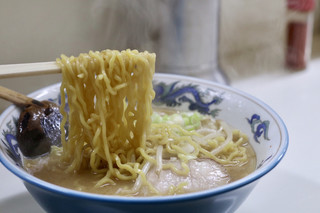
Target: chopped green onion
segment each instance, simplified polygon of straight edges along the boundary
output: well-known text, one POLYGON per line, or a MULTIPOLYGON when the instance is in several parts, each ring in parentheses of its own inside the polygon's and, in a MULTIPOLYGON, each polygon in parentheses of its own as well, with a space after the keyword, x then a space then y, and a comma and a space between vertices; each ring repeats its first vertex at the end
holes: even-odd
POLYGON ((204 116, 197 112, 190 112, 176 113, 169 115, 166 114, 162 115, 156 112, 154 112, 151 117, 152 119, 152 123, 162 123, 175 124, 179 125, 185 129, 189 131, 195 130, 201 127, 201 121, 202 120, 204 116))

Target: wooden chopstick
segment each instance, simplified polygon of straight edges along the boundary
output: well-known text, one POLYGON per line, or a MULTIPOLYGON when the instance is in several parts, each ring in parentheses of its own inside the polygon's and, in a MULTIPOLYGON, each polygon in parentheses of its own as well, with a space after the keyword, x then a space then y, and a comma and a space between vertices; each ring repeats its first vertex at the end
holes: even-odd
POLYGON ((35 104, 40 106, 43 105, 41 102, 24 95, 15 91, 9 89, 2 86, 0 86, 0 98, 8 101, 21 107, 25 107, 29 105, 35 105, 35 104))
POLYGON ((57 62, 40 62, 36 63, 30 63, 14 64, 0 65, 0 79, 7 78, 18 77, 31 76, 45 74, 52 74, 61 73, 61 70, 56 63, 57 62))

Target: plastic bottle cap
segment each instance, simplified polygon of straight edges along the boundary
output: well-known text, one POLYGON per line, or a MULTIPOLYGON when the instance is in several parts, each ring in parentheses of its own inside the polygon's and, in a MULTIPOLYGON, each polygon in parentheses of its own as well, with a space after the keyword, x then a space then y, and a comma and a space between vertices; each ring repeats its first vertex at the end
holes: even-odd
POLYGON ((304 12, 307 12, 313 10, 315 7, 315 0, 287 0, 287 5, 288 9, 304 12))

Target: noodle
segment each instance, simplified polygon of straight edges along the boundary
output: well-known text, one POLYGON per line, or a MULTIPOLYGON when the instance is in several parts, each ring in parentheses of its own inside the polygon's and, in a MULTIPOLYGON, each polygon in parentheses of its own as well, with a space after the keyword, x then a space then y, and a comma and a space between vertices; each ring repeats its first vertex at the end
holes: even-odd
POLYGON ((96 173, 107 173, 104 179, 98 184, 103 184, 109 182, 113 182, 111 178, 115 177, 121 180, 135 179, 137 175, 134 168, 134 164, 128 164, 128 159, 135 159, 136 149, 145 147, 146 135, 151 123, 150 117, 152 113, 151 102, 154 97, 154 92, 152 88, 152 80, 154 72, 155 55, 147 52, 140 53, 135 50, 127 50, 122 52, 109 50, 98 52, 94 52, 90 51, 89 54, 80 54, 79 57, 67 57, 63 55, 57 61, 62 70, 62 80, 61 89, 62 102, 61 106, 63 118, 62 125, 63 129, 68 121, 69 125, 68 140, 65 140, 65 129, 62 130, 63 159, 71 164, 67 171, 76 171, 81 169, 84 165, 88 165, 96 173), (63 110, 65 107, 65 93, 68 97, 69 113, 63 110), (124 153, 124 155, 116 154, 118 153, 124 153))
MULTIPOLYGON (((188 164, 190 160, 201 158, 208 158, 224 165, 238 165, 245 164, 248 160, 246 150, 243 146, 247 141, 247 137, 238 131, 234 130, 223 121, 216 121, 208 116, 203 116, 200 129, 200 119, 195 128, 189 124, 185 127, 173 122, 152 122, 152 101, 155 95, 152 86, 152 82, 155 66, 155 54, 133 50, 118 51, 112 50, 106 50, 99 52, 90 52, 86 54, 81 54, 77 57, 67 57, 63 55, 57 61, 62 70, 62 82, 60 90, 61 95, 62 133, 62 160, 68 164, 67 172, 76 172, 80 170, 89 168, 92 172, 105 176, 97 182, 96 186, 112 183, 116 180, 131 181, 136 181, 132 189, 118 189, 116 193, 135 193, 143 186, 147 186, 152 193, 160 194, 147 180, 146 174, 154 165, 158 174, 165 169, 169 169, 179 175, 188 175, 190 170, 188 164), (177 159, 180 163, 178 167, 172 163, 164 163, 163 158, 170 159, 177 159), (68 101, 69 112, 66 112, 66 97, 68 101), (69 127, 67 140, 66 138, 66 128, 67 123, 69 127)), ((184 187, 185 183, 181 183, 172 189, 171 192, 179 191, 184 187)), ((181 117, 179 123, 184 122, 181 117)), ((202 116, 196 115, 197 119, 202 116)))

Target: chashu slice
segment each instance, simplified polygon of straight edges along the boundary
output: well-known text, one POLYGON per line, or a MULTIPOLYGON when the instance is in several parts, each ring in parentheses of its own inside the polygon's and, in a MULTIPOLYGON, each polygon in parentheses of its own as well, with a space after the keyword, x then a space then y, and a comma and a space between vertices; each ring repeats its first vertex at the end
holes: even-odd
MULTIPOLYGON (((157 172, 155 167, 151 168, 147 175, 148 181, 163 195, 175 193, 185 193, 199 191, 217 187, 226 184, 230 182, 230 177, 224 167, 212 160, 208 159, 196 160, 190 160, 188 164, 190 169, 189 175, 185 176, 179 175, 169 169, 163 170, 157 172)), ((181 168, 179 160, 164 160, 162 164, 172 163, 179 168, 181 168)))

